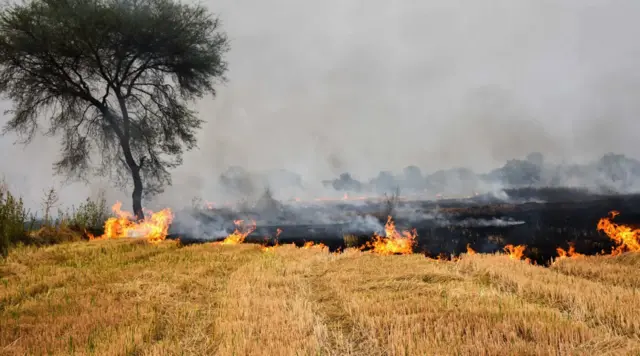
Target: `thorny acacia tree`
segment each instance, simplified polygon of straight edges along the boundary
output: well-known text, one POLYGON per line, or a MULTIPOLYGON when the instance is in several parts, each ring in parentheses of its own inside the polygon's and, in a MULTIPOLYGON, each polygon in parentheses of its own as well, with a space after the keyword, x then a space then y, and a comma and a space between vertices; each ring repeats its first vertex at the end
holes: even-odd
POLYGON ((142 196, 159 192, 166 184, 171 184, 170 169, 180 164, 183 151, 196 146, 195 132, 203 123, 187 105, 208 93, 215 95, 214 84, 224 80, 226 65, 223 56, 228 49, 228 40, 219 23, 203 6, 182 4, 173 0, 32 0, 19 4, 7 5, 0 13, 0 91, 14 103, 10 118, 3 132, 17 132, 26 144, 32 140, 42 119, 49 121, 47 135, 62 134, 62 157, 54 166, 57 173, 80 179, 86 178, 89 172, 110 176, 121 185, 133 182, 133 209, 138 219, 143 219, 142 196))

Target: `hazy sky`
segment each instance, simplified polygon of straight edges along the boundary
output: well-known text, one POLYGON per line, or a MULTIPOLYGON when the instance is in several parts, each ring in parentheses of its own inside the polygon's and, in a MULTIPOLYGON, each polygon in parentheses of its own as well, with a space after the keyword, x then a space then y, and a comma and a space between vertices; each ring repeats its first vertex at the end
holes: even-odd
MULTIPOLYGON (((198 102, 199 115, 208 122, 200 134, 199 149, 186 155, 183 166, 174 173, 174 186, 167 196, 180 197, 212 194, 220 172, 232 163, 253 170, 284 168, 300 173, 310 182, 331 178, 344 171, 351 171, 356 178, 369 178, 382 169, 397 170, 414 163, 426 172, 463 165, 482 172, 532 151, 540 151, 549 159, 573 161, 592 159, 612 150, 635 157, 640 106, 640 24, 637 20, 640 4, 637 0, 600 1, 590 0, 488 0, 484 1, 426 0, 336 0, 314 1, 282 0, 224 0, 207 2, 219 15, 231 39, 228 82, 219 88, 219 97, 198 102)), ((2 137, 0 167, 11 185, 36 203, 45 187, 58 184, 52 176, 51 166, 58 153, 58 140, 40 138, 28 147, 14 146, 12 137, 2 137)), ((80 185, 67 186, 60 193, 67 202, 82 199, 100 184, 96 182, 91 188, 80 185)))

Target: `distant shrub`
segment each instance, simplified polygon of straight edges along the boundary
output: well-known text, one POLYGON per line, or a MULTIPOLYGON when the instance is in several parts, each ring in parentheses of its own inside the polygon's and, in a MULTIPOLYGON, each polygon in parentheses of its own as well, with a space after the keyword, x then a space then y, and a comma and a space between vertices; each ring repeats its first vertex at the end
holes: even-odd
POLYGON ((383 200, 380 206, 380 210, 372 214, 371 215, 378 219, 384 225, 387 221, 389 216, 395 215, 398 206, 400 202, 400 190, 398 186, 393 193, 389 194, 385 193, 383 197, 383 200))
POLYGON ((28 215, 24 208, 23 199, 14 197, 9 191, 7 185, 0 181, 0 256, 5 257, 7 256, 10 246, 15 243, 24 239, 27 219, 28 215))
POLYGON ((66 211, 58 210, 58 217, 46 223, 39 229, 30 233, 30 237, 35 244, 52 244, 76 241, 99 235, 103 233, 104 224, 110 216, 107 206, 106 199, 102 191, 96 199, 88 198, 78 206, 66 211))
POLYGON ((51 211, 57 204, 59 200, 58 194, 53 187, 46 191, 45 191, 43 200, 44 222, 44 226, 49 226, 51 222, 51 211))
POLYGON ((73 209, 73 212, 69 220, 69 226, 75 229, 84 230, 90 230, 101 229, 104 225, 105 221, 110 217, 110 213, 107 207, 106 199, 102 191, 96 200, 92 200, 88 197, 85 202, 79 205, 77 209, 73 209))
POLYGON ((27 245, 47 245, 77 241, 88 238, 89 234, 96 235, 101 234, 105 222, 110 216, 103 191, 96 200, 88 199, 77 207, 67 211, 57 210, 57 218, 51 213, 58 201, 57 192, 52 188, 45 192, 43 200, 43 216, 40 220, 26 211, 22 199, 12 195, 5 184, 0 181, 0 256, 6 257, 11 246, 20 243, 27 245))

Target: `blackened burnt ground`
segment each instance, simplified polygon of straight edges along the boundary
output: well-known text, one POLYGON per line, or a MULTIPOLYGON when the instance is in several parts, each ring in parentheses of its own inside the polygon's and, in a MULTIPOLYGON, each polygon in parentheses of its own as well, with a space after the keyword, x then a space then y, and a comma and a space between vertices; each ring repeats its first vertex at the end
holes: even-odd
MULTIPOLYGON (((486 253, 501 251, 507 244, 526 245, 525 256, 540 264, 548 264, 557 254, 556 248, 568 249, 569 244, 574 244, 577 252, 590 255, 602 252, 609 253, 614 245, 611 239, 595 229, 598 221, 614 209, 622 213, 614 221, 634 226, 640 225, 640 195, 591 195, 577 190, 523 190, 507 192, 511 198, 505 201, 483 197, 461 200, 400 202, 394 218, 398 230, 416 229, 418 236, 414 251, 429 256, 454 256, 466 251, 467 244, 476 251, 486 253), (414 212, 413 216, 403 216, 402 212, 408 209, 414 212)), ((309 241, 325 244, 333 251, 345 248, 344 235, 356 235, 360 244, 366 243, 376 231, 362 227, 355 229, 349 223, 297 223, 294 218, 286 221, 259 225, 246 241, 268 245, 294 243, 299 246, 309 241), (278 228, 281 232, 276 240, 278 228)), ((365 205, 342 204, 331 209, 342 209, 353 215, 374 215, 383 226, 386 220, 384 203, 370 203, 365 205)), ((180 237, 184 244, 221 240, 223 236, 216 237, 195 236, 173 229, 171 238, 180 237)), ((230 218, 225 221, 227 230, 233 226, 230 218)))
POLYGON ((442 214, 455 216, 455 220, 504 218, 524 222, 524 224, 507 226, 465 227, 418 227, 419 242, 417 249, 433 254, 446 253, 456 254, 466 251, 467 242, 477 252, 491 253, 502 249, 506 244, 527 245, 525 255, 540 264, 544 264, 557 255, 556 248, 560 247, 566 250, 570 243, 574 244, 577 251, 584 254, 609 253, 614 245, 611 239, 596 229, 599 219, 606 217, 611 210, 617 210, 622 213, 614 221, 634 226, 640 224, 640 195, 632 196, 612 196, 568 202, 553 202, 456 207, 452 206, 441 208, 442 214))

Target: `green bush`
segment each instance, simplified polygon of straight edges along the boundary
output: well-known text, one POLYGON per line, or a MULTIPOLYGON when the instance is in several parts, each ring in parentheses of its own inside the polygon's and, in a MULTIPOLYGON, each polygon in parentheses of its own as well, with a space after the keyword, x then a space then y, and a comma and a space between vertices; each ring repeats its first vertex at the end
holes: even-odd
POLYGON ((11 245, 25 238, 25 229, 28 215, 24 208, 23 202, 21 198, 17 198, 12 195, 5 184, 0 183, 0 256, 6 257, 11 245))
POLYGON ((103 228, 105 221, 110 217, 110 213, 107 207, 106 199, 103 192, 98 198, 99 199, 93 200, 87 198, 85 202, 79 205, 76 209, 74 208, 68 222, 69 226, 75 229, 84 230, 94 230, 103 228))
MULTIPOLYGON (((87 239, 91 236, 100 236, 104 231, 104 224, 110 216, 107 206, 106 199, 102 191, 98 198, 94 200, 88 198, 77 207, 73 206, 71 210, 63 211, 58 208, 58 216, 50 222, 46 222, 40 229, 29 233, 32 243, 39 244, 55 244, 65 242, 77 241, 81 239, 87 239)), ((46 193, 50 196, 52 194, 46 193)))
POLYGON ((59 209, 57 218, 53 218, 51 212, 58 201, 57 193, 52 189, 46 191, 43 201, 44 217, 38 220, 25 210, 22 198, 17 198, 10 193, 6 185, 0 180, 0 257, 6 257, 11 246, 20 243, 28 245, 47 245, 80 240, 84 238, 88 238, 89 234, 96 235, 101 234, 105 222, 110 216, 103 193, 95 200, 88 199, 77 207, 65 212, 59 209))

